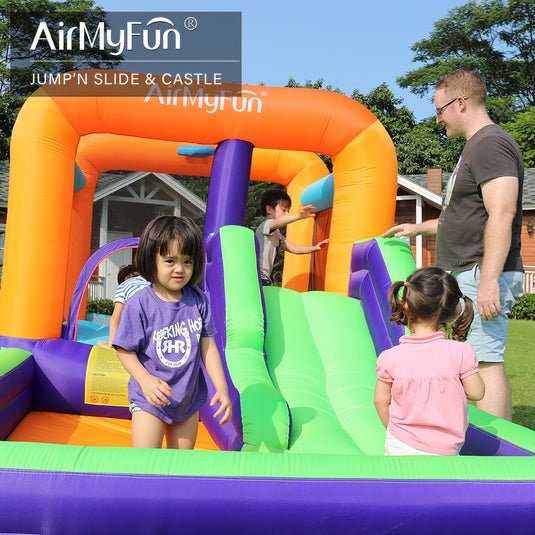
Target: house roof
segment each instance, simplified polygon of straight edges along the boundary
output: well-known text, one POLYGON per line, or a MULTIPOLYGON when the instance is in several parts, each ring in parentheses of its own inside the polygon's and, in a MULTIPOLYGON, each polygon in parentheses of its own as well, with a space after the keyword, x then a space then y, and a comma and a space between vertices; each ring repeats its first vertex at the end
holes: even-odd
POLYGON ((398 186, 412 194, 422 196, 427 203, 435 207, 440 209, 442 204, 442 195, 428 189, 427 186, 427 175, 414 175, 406 176, 398 175, 398 186), (426 180, 414 179, 415 176, 424 177, 426 180))
POLYGON ((113 194, 147 176, 152 175, 181 197, 187 201, 195 208, 206 213, 206 204, 203 200, 172 176, 165 173, 131 172, 127 174, 121 174, 109 172, 107 173, 102 173, 99 177, 95 191, 94 202, 98 201, 113 194))
MULTIPOLYGON (((94 201, 95 202, 124 188, 145 177, 152 174, 169 188, 174 191, 198 210, 206 212, 206 203, 199 197, 169 174, 159 173, 135 172, 107 172, 100 175, 96 185, 94 201)), ((4 207, 7 206, 9 179, 9 162, 0 162, 0 206, 4 207)))
MULTIPOLYGON (((441 196, 427 188, 427 174, 415 174, 407 176, 398 175, 398 185, 410 193, 415 194, 422 195, 426 201, 435 206, 440 208, 441 200, 441 196)), ((104 173, 100 175, 95 192, 95 201, 106 191, 111 191, 120 184, 123 180, 129 180, 136 174, 138 179, 144 173, 131 173, 127 174, 109 173, 104 173)), ((531 210, 535 209, 535 168, 525 168, 525 175, 523 201, 523 206, 524 210, 531 210)), ((9 170, 9 162, 0 162, 0 206, 6 207, 7 205, 9 170)), ((192 195, 195 195, 176 180, 172 180, 175 190, 181 195, 187 197, 186 192, 192 195)), ((444 186, 452 173, 443 173, 443 184, 444 186)), ((155 174, 160 178, 161 175, 166 177, 166 182, 169 175, 155 174)), ((124 187, 124 183, 119 187, 124 187)))
MULTIPOLYGON (((406 176, 398 175, 398 185, 405 190, 413 194, 420 194, 430 204, 438 208, 441 206, 441 196, 427 188, 427 174, 416 174, 406 176)), ((523 210, 535 210, 535 168, 526 168, 525 172, 523 194, 523 210)), ((442 188, 443 190, 452 173, 442 173, 442 188)))

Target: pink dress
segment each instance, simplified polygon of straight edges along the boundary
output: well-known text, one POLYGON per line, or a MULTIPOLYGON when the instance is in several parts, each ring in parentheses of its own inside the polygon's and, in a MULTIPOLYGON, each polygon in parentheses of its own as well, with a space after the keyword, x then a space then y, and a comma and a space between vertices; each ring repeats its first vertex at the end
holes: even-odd
POLYGON ((379 380, 392 384, 392 398, 389 410, 389 422, 388 429, 393 436, 402 442, 420 450, 441 455, 457 455, 463 444, 468 423, 468 404, 461 380, 479 371, 476 354, 469 344, 446 339, 444 331, 425 336, 404 336, 400 338, 400 344, 381 353, 377 361, 377 375, 379 380))

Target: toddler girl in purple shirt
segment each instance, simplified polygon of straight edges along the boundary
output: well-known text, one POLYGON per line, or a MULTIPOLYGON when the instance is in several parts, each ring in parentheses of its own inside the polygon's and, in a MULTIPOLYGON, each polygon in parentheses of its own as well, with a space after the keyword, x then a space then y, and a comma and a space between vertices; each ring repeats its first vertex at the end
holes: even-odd
POLYGON ((228 422, 233 414, 220 356, 213 337, 215 331, 207 298, 195 285, 202 273, 204 261, 203 241, 200 230, 189 217, 161 216, 150 222, 141 236, 137 256, 138 271, 151 285, 139 291, 126 301, 120 324, 113 342, 120 361, 131 376, 129 383, 129 397, 132 415, 132 447, 161 448, 165 432, 168 448, 193 449, 196 440, 199 416, 198 412, 207 400, 207 387, 201 367, 202 360, 216 390, 209 404, 221 403, 214 416, 222 415, 221 424, 228 422))

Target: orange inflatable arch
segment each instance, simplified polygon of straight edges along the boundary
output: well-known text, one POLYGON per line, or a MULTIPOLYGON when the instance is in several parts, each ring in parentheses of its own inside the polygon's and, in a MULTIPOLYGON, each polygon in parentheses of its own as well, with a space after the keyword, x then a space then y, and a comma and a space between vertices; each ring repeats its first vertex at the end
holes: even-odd
MULTIPOLYGON (((109 134, 91 134, 81 138, 77 153, 76 161, 87 180, 86 186, 79 192, 74 195, 67 281, 67 292, 64 307, 64 318, 68 315, 70 297, 80 271, 88 257, 91 227, 90 223, 92 215, 94 191, 100 173, 115 169, 156 172, 164 172, 197 176, 210 176, 214 157, 189 157, 177 154, 177 148, 187 143, 124 136, 109 134)), ((312 153, 293 151, 282 151, 271 149, 254 149, 252 159, 250 176, 252 180, 273 182, 286 186, 294 207, 299 207, 299 197, 303 189, 330 172, 320 158, 312 153)), ((288 255, 284 267, 284 286, 301 291, 306 291, 308 284, 309 259, 304 256, 288 255)), ((295 243, 311 243, 313 238, 313 220, 305 220, 288 227, 288 238, 295 243)))
MULTIPOLYGON (((151 90, 147 96, 119 96, 118 89, 108 88, 99 96, 65 97, 44 86, 23 105, 13 131, 11 149, 11 168, 2 287, 0 291, 0 335, 36 339, 56 338, 60 336, 65 307, 81 265, 88 257, 94 189, 99 172, 112 169, 129 169, 207 175, 204 171, 192 172, 191 161, 184 172, 176 152, 179 142, 214 145, 229 139, 245 140, 255 146, 251 178, 276 181, 288 187, 295 208, 299 207, 299 195, 307 185, 327 174, 317 156, 300 152, 316 152, 329 155, 333 158, 334 194, 325 279, 325 291, 347 294, 351 248, 355 240, 376 236, 394 223, 397 164, 394 147, 385 129, 372 113, 356 101, 337 93, 308 89, 244 86, 220 97, 204 93, 200 85, 194 98, 163 98, 161 92, 151 90), (73 185, 75 161, 89 180, 87 186, 75 194, 73 185)), ((288 227, 290 240, 303 243, 310 242, 312 221, 288 227)), ((284 273, 284 284, 299 289, 299 274, 305 267, 298 262, 292 273, 284 273)))

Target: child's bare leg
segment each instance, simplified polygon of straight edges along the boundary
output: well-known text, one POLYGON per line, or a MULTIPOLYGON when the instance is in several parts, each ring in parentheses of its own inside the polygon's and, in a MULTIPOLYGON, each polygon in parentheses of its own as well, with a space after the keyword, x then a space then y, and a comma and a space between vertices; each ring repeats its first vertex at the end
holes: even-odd
POLYGON ((193 449, 196 441, 198 429, 199 417, 198 411, 180 424, 172 425, 167 426, 166 436, 168 449, 193 449))
POLYGON ((133 412, 132 417, 132 447, 139 448, 161 448, 166 425, 166 424, 157 417, 143 410, 133 412))

